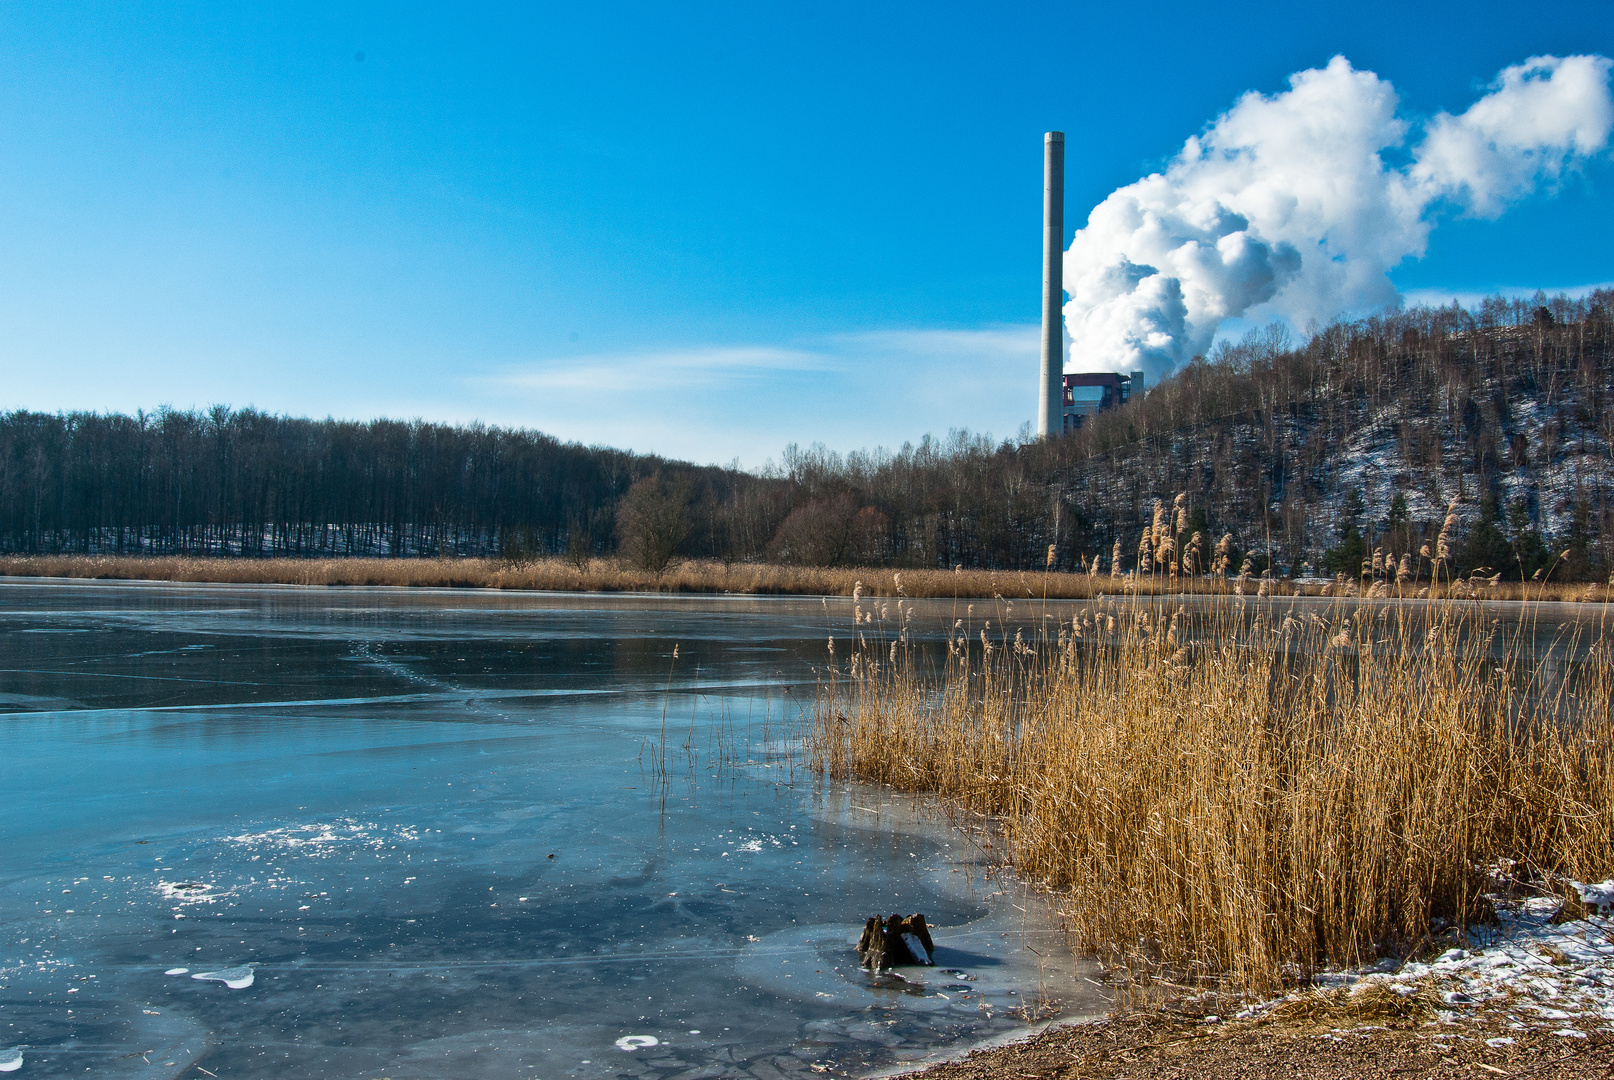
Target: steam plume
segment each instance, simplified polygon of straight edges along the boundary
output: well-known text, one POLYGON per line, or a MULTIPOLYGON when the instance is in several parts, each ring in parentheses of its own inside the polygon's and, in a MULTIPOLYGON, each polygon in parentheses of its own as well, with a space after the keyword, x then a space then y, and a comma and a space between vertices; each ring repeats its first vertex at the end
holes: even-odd
POLYGON ((1283 316, 1296 326, 1382 306, 1397 299, 1387 272, 1403 259, 1423 254, 1438 206, 1490 218, 1608 146, 1614 114, 1609 84, 1611 61, 1603 56, 1536 57, 1503 70, 1485 95, 1459 116, 1442 113, 1418 125, 1398 116, 1396 90, 1373 72, 1355 70, 1343 56, 1289 77, 1290 89, 1271 96, 1248 92, 1201 135, 1190 138, 1165 170, 1117 190, 1095 208, 1065 255, 1066 316, 1073 360, 1085 369, 1144 370, 1156 379, 1207 348, 1222 320, 1252 312, 1283 316))

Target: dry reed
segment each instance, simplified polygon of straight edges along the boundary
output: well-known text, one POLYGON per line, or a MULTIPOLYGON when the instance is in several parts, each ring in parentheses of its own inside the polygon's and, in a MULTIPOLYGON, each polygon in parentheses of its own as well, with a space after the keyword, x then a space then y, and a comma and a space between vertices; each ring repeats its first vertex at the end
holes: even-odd
MULTIPOLYGON (((896 596, 896 587, 881 569, 849 567, 823 568, 688 560, 657 576, 612 559, 593 559, 582 569, 567 559, 543 559, 519 566, 494 558, 257 558, 235 557, 33 555, 0 557, 0 576, 255 584, 477 588, 593 592, 664 592, 850 596, 859 581, 870 581, 871 595, 896 596)), ((1117 550, 1110 573, 915 569, 903 570, 904 594, 911 598, 989 598, 1088 599, 1119 592, 1135 595, 1224 595, 1252 585, 1252 580, 1210 575, 1116 573, 1117 550)), ((1261 595, 1368 595, 1410 598, 1606 602, 1614 598, 1614 586, 1601 584, 1511 583, 1461 579, 1430 586, 1428 578, 1403 584, 1363 582, 1303 583, 1260 578, 1261 595)))
POLYGON ((1268 993, 1327 968, 1409 951, 1441 925, 1483 918, 1496 866, 1515 867, 1519 879, 1598 878, 1614 872, 1614 660, 1607 635, 1556 639, 1543 663, 1527 621, 1510 627, 1484 622, 1475 604, 1341 605, 1297 619, 1239 598, 1194 614, 1159 599, 1125 598, 1091 604, 1045 641, 997 639, 960 622, 951 634, 945 668, 927 675, 906 646, 891 664, 883 639, 846 658, 820 699, 811 745, 815 764, 829 773, 940 794, 964 809, 997 818, 1010 864, 1022 878, 1049 886, 1079 943, 1118 968, 1268 993))

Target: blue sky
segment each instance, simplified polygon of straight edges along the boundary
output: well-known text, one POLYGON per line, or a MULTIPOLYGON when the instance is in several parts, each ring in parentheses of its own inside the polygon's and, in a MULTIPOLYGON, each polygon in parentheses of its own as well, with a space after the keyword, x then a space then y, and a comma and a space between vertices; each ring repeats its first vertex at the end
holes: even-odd
MULTIPOLYGON (((6 5, 0 15, 0 408, 131 410, 225 403, 302 415, 393 416, 531 426, 570 439, 713 461, 759 464, 791 441, 887 447, 959 426, 1007 437, 1034 414, 1042 131, 1068 132, 1067 238, 1108 193, 1158 169, 1245 92, 1280 93, 1289 75, 1341 55, 1393 84, 1409 117, 1466 109, 1502 68, 1538 54, 1614 53, 1614 21, 1608 1, 1560 4, 1160 5, 655 4, 490 6, 161 4, 6 5)), ((1614 172, 1604 151, 1558 185, 1487 221, 1441 209, 1425 256, 1393 270, 1399 289, 1470 294, 1501 287, 1569 288, 1614 280, 1614 172)))

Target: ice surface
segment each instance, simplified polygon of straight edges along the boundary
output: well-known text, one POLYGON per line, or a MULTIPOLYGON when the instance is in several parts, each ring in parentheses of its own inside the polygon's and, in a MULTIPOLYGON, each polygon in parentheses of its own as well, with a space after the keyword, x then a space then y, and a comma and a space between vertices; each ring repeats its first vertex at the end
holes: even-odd
MULTIPOLYGON (((614 1076, 629 1062, 647 1080, 707 1070, 775 1079, 871 1069, 1024 1026, 1024 1003, 1056 996, 1068 1012, 1103 1008, 1091 987, 1041 969, 1027 945, 1056 958, 1039 925, 980 875, 967 843, 887 792, 818 786, 802 770, 789 737, 810 700, 825 615, 818 600, 521 596, 431 592, 0 583, 0 669, 29 671, 27 692, 78 707, 13 713, 0 726, 0 842, 9 857, 0 917, 15 933, 0 960, 1 1033, 29 1042, 29 1075, 158 1077, 194 1061, 222 1076, 383 1075, 394 1077, 614 1076), (923 911, 937 932, 937 968, 877 979, 857 969, 852 947, 866 914, 923 911), (6 634, 42 622, 81 625, 79 634, 6 634), (630 1058, 614 1047, 626 1038, 650 1039, 630 1058)), ((938 644, 951 620, 944 606, 933 621, 938 644)))
POLYGON ((11 1072, 19 1070, 23 1063, 23 1051, 27 1048, 22 1045, 0 1050, 0 1072, 11 1072))

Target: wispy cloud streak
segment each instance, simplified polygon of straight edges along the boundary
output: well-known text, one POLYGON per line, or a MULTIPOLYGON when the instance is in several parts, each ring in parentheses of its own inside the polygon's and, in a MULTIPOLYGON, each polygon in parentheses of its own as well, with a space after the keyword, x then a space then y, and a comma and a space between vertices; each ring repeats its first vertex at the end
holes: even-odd
POLYGON ((1039 346, 1035 325, 973 329, 884 330, 802 338, 782 345, 729 345, 616 351, 507 363, 490 374, 466 379, 466 389, 499 403, 497 413, 566 437, 712 461, 762 462, 789 442, 825 442, 845 449, 880 442, 896 445, 956 427, 1012 435, 1030 413, 1039 346))

